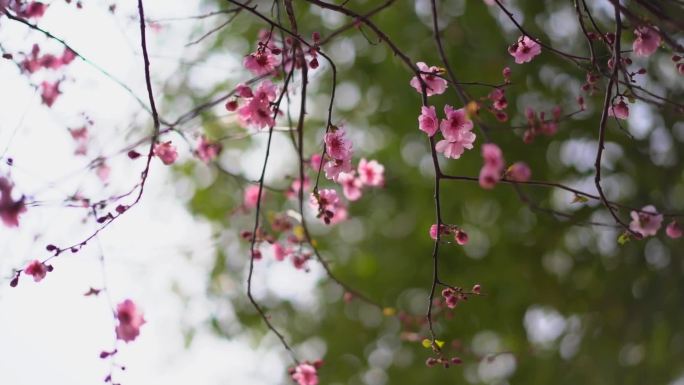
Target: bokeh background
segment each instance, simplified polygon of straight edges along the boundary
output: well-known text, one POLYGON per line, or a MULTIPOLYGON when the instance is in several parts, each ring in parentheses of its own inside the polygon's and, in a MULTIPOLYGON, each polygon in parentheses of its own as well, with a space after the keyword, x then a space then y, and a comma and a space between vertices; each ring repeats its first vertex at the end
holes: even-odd
MULTIPOLYGON (((441 192, 444 221, 462 226, 471 238, 467 246, 444 245, 440 257, 442 279, 463 287, 481 283, 485 295, 458 306, 450 320, 441 315, 435 331, 448 345, 447 354, 463 357, 464 364, 447 369, 425 367, 430 352, 419 344, 426 330, 409 326, 360 301, 344 302, 342 289, 328 279, 314 261, 308 274, 275 260, 267 252, 255 271, 255 294, 302 359, 327 361, 320 373, 322 384, 509 383, 542 384, 684 384, 684 246, 663 235, 618 245, 618 229, 583 225, 586 221, 612 222, 608 213, 595 202, 573 203, 572 193, 526 186, 521 189, 537 207, 572 213, 570 221, 527 206, 509 185, 484 192, 477 183, 446 181, 441 192)), ((189 138, 202 132, 214 138, 227 137, 218 167, 193 159, 190 145, 175 132, 166 136, 180 147, 181 160, 171 168, 154 161, 144 199, 80 253, 55 259, 55 270, 39 285, 24 279, 16 290, 0 285, 0 384, 90 384, 102 381, 109 367, 97 355, 112 346, 114 332, 106 296, 84 297, 83 293, 106 282, 113 301, 133 298, 143 309, 148 322, 135 342, 121 347, 117 361, 128 366, 117 378, 124 384, 188 383, 287 384, 288 357, 246 299, 244 286, 249 246, 239 239, 239 231, 250 228, 254 215, 237 212, 248 180, 257 179, 265 147, 265 135, 245 130, 220 105, 180 128, 189 138)), ((333 120, 343 123, 354 143, 356 156, 377 159, 386 166, 386 188, 367 191, 361 200, 350 205, 350 220, 333 227, 311 225, 324 257, 342 280, 388 308, 418 316, 424 314, 432 275, 430 226, 434 221, 431 160, 425 136, 416 128, 421 98, 408 84, 411 74, 367 28, 351 29, 323 47, 340 69, 333 120)), ((137 181, 141 166, 116 152, 150 133, 151 119, 128 93, 78 59, 68 70, 61 97, 50 110, 41 105, 39 96, 11 61, 0 62, 0 147, 3 157, 2 174, 10 172, 19 190, 41 204, 28 210, 19 229, 0 228, 0 274, 8 283, 13 269, 43 255, 44 244, 79 241, 95 228, 84 212, 60 204, 75 191, 103 198, 127 190, 137 181), (77 157, 67 128, 81 124, 83 112, 94 120, 88 157, 77 157), (89 162, 104 155, 112 171, 108 185, 101 184, 89 162)), ((592 193, 601 93, 586 97, 588 110, 560 123, 558 134, 525 145, 521 139, 525 107, 547 111, 559 104, 567 114, 574 111, 585 71, 545 51, 529 64, 516 65, 505 49, 520 35, 503 13, 479 0, 438 1, 442 34, 450 60, 460 80, 500 84, 502 67, 512 66, 512 85, 507 90, 511 120, 502 124, 483 111, 490 138, 502 148, 507 162, 526 161, 535 179, 557 181, 592 193)), ((256 35, 265 25, 244 11, 207 39, 192 43, 233 16, 228 14, 194 20, 185 17, 231 7, 226 1, 145 1, 151 27, 150 49, 156 95, 163 116, 173 118, 203 102, 222 95, 251 76, 241 68, 242 57, 255 49, 256 35)), ((684 171, 682 167, 684 128, 681 112, 636 101, 622 130, 610 121, 604 161, 604 187, 609 198, 635 207, 653 204, 659 209, 684 211, 684 171)), ((86 5, 82 11, 56 0, 39 24, 145 96, 135 4, 120 2, 113 16, 104 1, 86 5)), ((372 18, 413 60, 438 65, 428 0, 400 0, 372 18)), ((505 2, 525 27, 559 49, 584 55, 586 48, 570 1, 505 2)), ((331 73, 323 61, 313 72, 307 109, 305 156, 319 150, 326 117, 331 73)), ((634 64, 649 69, 638 84, 681 103, 684 84, 664 50, 634 64)), ((267 184, 286 189, 298 169, 288 133, 277 132, 267 184)), ((61 53, 59 44, 6 19, 0 19, 0 43, 9 52, 28 51, 34 41, 61 53)), ((295 2, 302 35, 318 31, 324 37, 351 20, 295 2)), ((476 176, 482 164, 478 146, 460 159, 442 162, 448 174, 476 176)), ((607 0, 588 3, 604 31, 612 27, 612 8, 607 0)), ((297 208, 280 194, 269 192, 265 200, 265 214, 297 208)), ((454 90, 430 99, 439 111, 444 104, 460 106, 454 90)), ((379 5, 380 1, 350 1, 347 6, 363 12, 379 5)), ((490 88, 467 87, 474 97, 486 96, 490 88)), ((623 42, 629 46, 634 36, 627 29, 623 42)), ((298 112, 297 96, 286 107, 298 112)), ((266 2, 255 2, 267 14, 266 2)))

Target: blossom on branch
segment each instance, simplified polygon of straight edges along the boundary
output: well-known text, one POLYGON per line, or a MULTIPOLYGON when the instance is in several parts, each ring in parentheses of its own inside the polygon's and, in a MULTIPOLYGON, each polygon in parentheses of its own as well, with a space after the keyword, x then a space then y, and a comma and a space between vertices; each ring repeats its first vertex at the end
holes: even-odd
MULTIPOLYGON (((447 87, 447 81, 437 75, 443 72, 441 68, 434 66, 429 67, 423 62, 418 62, 416 64, 420 72, 427 72, 420 75, 425 84, 425 91, 427 96, 438 95, 444 93, 447 87)), ((415 76, 410 80, 410 85, 419 93, 423 93, 421 82, 417 76, 415 76)))
POLYGON ((128 342, 135 340, 139 334, 140 328, 146 322, 143 316, 142 312, 140 312, 134 302, 129 299, 127 299, 117 305, 116 316, 118 323, 115 330, 118 339, 128 342))
POLYGON ((512 45, 508 48, 508 52, 513 56, 517 64, 522 64, 528 62, 530 62, 533 58, 541 53, 541 45, 534 40, 527 36, 521 36, 516 43, 512 45))
POLYGON ((649 26, 639 26, 634 31, 636 38, 633 43, 633 51, 635 55, 645 57, 649 56, 655 52, 661 43, 661 38, 657 30, 649 26))
POLYGON ((663 215, 657 213, 656 209, 653 205, 649 205, 642 208, 642 211, 631 211, 631 216, 632 220, 629 226, 630 230, 638 233, 645 237, 648 236, 654 236, 660 228, 663 220, 663 215))

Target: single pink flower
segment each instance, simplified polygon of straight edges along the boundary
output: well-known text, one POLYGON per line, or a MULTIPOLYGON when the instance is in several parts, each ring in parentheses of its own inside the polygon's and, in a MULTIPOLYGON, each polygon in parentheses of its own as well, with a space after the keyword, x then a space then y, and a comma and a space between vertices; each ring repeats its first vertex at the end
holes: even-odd
POLYGON ((142 312, 140 312, 134 302, 128 299, 117 305, 116 316, 118 323, 115 330, 118 339, 128 342, 135 340, 139 334, 141 326, 146 322, 143 316, 142 312))
POLYGON ((178 155, 176 148, 170 140, 166 142, 158 143, 154 146, 153 153, 155 156, 159 157, 162 162, 166 165, 170 165, 174 163, 177 159, 178 155))
POLYGON ((620 100, 618 103, 608 107, 608 116, 613 117, 624 120, 628 118, 629 114, 629 109, 628 105, 623 101, 625 100, 620 100))
POLYGON ((464 231, 459 229, 455 233, 455 234, 454 238, 457 243, 462 246, 467 244, 469 240, 468 234, 464 231))
POLYGON ((481 187, 485 189, 492 189, 500 181, 501 177, 501 172, 499 169, 488 166, 486 164, 481 168, 478 180, 481 187))
MULTIPOLYGON (((435 66, 429 67, 423 62, 418 62, 417 65, 418 69, 422 72, 428 72, 432 74, 420 74, 421 77, 426 84, 426 95, 429 96, 443 94, 447 87, 447 81, 444 79, 436 75, 441 72, 440 68, 435 66)), ((422 93, 421 83, 417 76, 415 76, 411 79, 410 84, 418 93, 422 93)))
POLYGON ((57 98, 61 93, 59 89, 59 85, 60 85, 59 81, 54 83, 50 83, 44 80, 41 84, 41 98, 43 103, 49 107, 53 105, 57 98))
POLYGON ((343 187, 343 191, 344 195, 347 199, 351 201, 355 201, 361 198, 362 194, 362 189, 363 185, 360 179, 355 176, 355 173, 343 173, 345 172, 339 174, 336 181, 343 187))
POLYGON ((351 159, 352 153, 352 143, 346 138, 344 129, 339 128, 325 134, 324 140, 326 145, 326 153, 332 158, 338 160, 346 160, 351 159))
POLYGON ((435 134, 439 127, 439 123, 434 106, 421 106, 421 113, 418 118, 419 125, 419 129, 424 132, 431 137, 435 134))
POLYGON ((541 45, 527 36, 521 36, 515 44, 511 45, 508 49, 509 53, 515 58, 515 63, 520 64, 530 62, 533 58, 541 53, 541 45))
POLYGON ((677 222, 673 220, 666 228, 666 233, 670 238, 675 239, 680 238, 682 235, 683 231, 681 227, 677 222))
MULTIPOLYGON (((271 127, 275 125, 275 121, 274 112, 271 103, 276 99, 277 87, 269 80, 264 80, 257 89, 252 92, 252 98, 244 105, 238 109, 238 119, 243 126, 255 126, 261 128, 271 127)), ((238 92, 243 93, 247 88, 243 88, 238 92)))
POLYGON ((318 379, 317 371, 314 366, 307 363, 302 363, 297 366, 292 374, 292 379, 298 383, 298 385, 317 385, 319 380, 318 379))
POLYGON ((632 220, 629 226, 630 230, 638 233, 645 237, 648 236, 654 236, 660 228, 663 220, 663 215, 657 213, 656 209, 653 205, 649 205, 642 208, 643 212, 631 211, 631 216, 632 220))
POLYGON ((384 175, 384 166, 375 160, 367 161, 364 157, 359 162, 357 170, 358 170, 360 180, 363 185, 376 187, 383 186, 385 182, 384 175))
POLYGON ((278 58, 274 55, 264 49, 260 49, 253 53, 252 53, 245 57, 243 64, 250 72, 257 76, 268 74, 274 71, 279 62, 278 58))
POLYGON ((484 160, 485 165, 491 168, 498 170, 502 170, 505 165, 502 152, 500 148, 495 144, 491 143, 487 143, 482 145, 482 156, 484 160))
POLYGON ((653 27, 647 26, 641 26, 634 30, 636 37, 633 43, 633 51, 635 55, 645 57, 649 56, 655 52, 661 43, 661 38, 658 32, 653 27))
POLYGON ((13 187, 12 183, 7 179, 3 177, 0 177, 0 220, 8 227, 18 227, 19 223, 19 215, 27 211, 25 204, 23 195, 19 200, 15 201, 11 196, 13 187))
POLYGON ((524 162, 517 162, 510 166, 507 172, 507 179, 518 182, 528 182, 531 176, 531 171, 528 165, 524 162))
POLYGON ((473 122, 468 117, 464 108, 459 109, 455 109, 449 105, 445 105, 444 110, 447 119, 442 120, 440 127, 441 132, 445 139, 450 142, 463 141, 469 139, 471 144, 475 139, 475 135, 470 132, 473 127, 473 122))
POLYGON ((436 151, 444 154, 445 157, 455 159, 459 159, 460 157, 466 149, 472 149, 472 144, 465 144, 459 141, 455 142, 450 142, 446 140, 440 140, 435 146, 436 151))
MULTIPOLYGON (((244 207, 250 209, 256 207, 259 200, 259 185, 251 185, 246 188, 244 192, 243 203, 244 207)), ((262 200, 264 197, 266 191, 262 191, 262 200)))
POLYGON ((252 98, 254 95, 252 89, 247 85, 243 84, 239 84, 236 88, 236 92, 240 97, 245 98, 252 98))
POLYGON ((33 260, 35 261, 30 262, 24 270, 24 274, 32 276, 35 282, 40 282, 46 275, 48 270, 46 266, 41 262, 37 260, 33 260))
POLYGON ((203 134, 199 139, 196 150, 197 155, 204 163, 208 163, 215 159, 220 153, 222 149, 222 143, 209 141, 203 134))

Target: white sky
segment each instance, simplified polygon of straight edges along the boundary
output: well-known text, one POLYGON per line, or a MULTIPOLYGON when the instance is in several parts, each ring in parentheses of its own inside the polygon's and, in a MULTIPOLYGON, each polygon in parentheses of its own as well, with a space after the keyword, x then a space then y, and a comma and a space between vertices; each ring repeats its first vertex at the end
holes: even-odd
MULTIPOLYGON (((41 105, 40 98, 10 61, 0 60, 0 155, 9 147, 6 156, 14 158, 15 166, 0 165, 0 176, 10 172, 19 193, 55 204, 32 208, 22 216, 19 229, 0 228, 0 385, 71 384, 100 384, 108 372, 108 361, 99 359, 99 351, 110 350, 114 341, 114 327, 106 296, 83 297, 89 287, 102 287, 102 267, 99 260, 100 248, 104 251, 106 276, 112 299, 116 303, 131 297, 144 311, 147 322, 136 342, 120 345, 117 362, 128 366, 124 374, 117 370, 115 380, 127 384, 273 384, 284 380, 286 372, 281 348, 271 349, 274 339, 267 338, 261 347, 241 336, 231 340, 216 338, 203 323, 212 313, 230 312, 230 305, 206 300, 206 282, 215 250, 211 240, 212 227, 195 219, 185 210, 182 195, 176 188, 167 169, 155 158, 142 202, 119 219, 78 254, 65 254, 54 261, 55 270, 38 284, 23 276, 17 289, 8 287, 13 267, 23 267, 29 260, 48 257, 42 248, 48 243, 63 245, 80 241, 92 231, 92 224, 82 225, 83 210, 60 208, 59 201, 77 189, 101 198, 134 185, 144 160, 132 162, 121 155, 112 161, 111 184, 103 190, 93 173, 83 170, 92 155, 113 153, 142 135, 140 129, 127 136, 131 125, 149 124, 149 118, 121 88, 78 59, 68 68, 62 94, 51 110, 41 105), (96 122, 91 129, 93 140, 88 158, 73 156, 74 144, 65 127, 79 127, 78 113, 85 112, 96 122), (189 326, 200 326, 192 346, 185 350, 182 331, 189 326), (176 285, 187 302, 170 289, 176 285)), ((135 14, 135 1, 119 2, 116 18, 107 13, 105 3, 87 4, 83 11, 56 0, 38 24, 64 39, 78 51, 131 86, 139 97, 146 101, 137 23, 126 17, 135 14)), ((212 22, 177 22, 157 33, 148 32, 154 79, 166 80, 179 70, 176 59, 184 56, 183 44, 198 36, 197 25, 203 25, 205 30, 212 22)), ((264 295, 267 290, 311 306, 315 302, 310 293, 321 274, 319 269, 293 280, 291 270, 279 265, 267 271, 261 265, 256 280, 258 294, 264 295)), ((17 23, 0 18, 0 42, 9 52, 28 51, 34 42, 40 44, 44 52, 62 53, 62 47, 17 23)), ((146 16, 154 19, 198 14, 198 1, 145 0, 146 16)), ((225 63, 213 61, 206 72, 208 82, 223 73, 235 77, 236 58, 227 57, 225 63)), ((181 148, 181 158, 189 156, 187 149, 181 148)), ((33 80, 47 75, 40 72, 33 80)))

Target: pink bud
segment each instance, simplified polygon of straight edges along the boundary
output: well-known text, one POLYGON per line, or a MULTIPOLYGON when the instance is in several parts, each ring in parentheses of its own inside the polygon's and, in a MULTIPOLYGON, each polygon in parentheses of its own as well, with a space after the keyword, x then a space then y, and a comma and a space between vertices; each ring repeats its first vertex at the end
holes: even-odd
POLYGON ((679 238, 681 237, 683 232, 681 227, 676 221, 672 221, 666 228, 666 233, 670 238, 675 239, 679 238))

